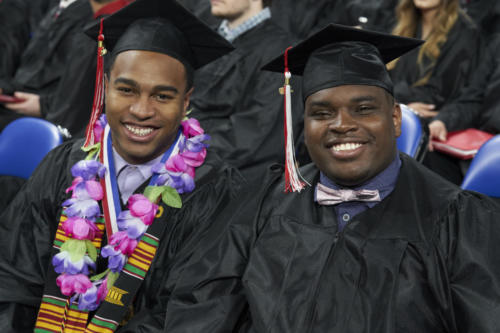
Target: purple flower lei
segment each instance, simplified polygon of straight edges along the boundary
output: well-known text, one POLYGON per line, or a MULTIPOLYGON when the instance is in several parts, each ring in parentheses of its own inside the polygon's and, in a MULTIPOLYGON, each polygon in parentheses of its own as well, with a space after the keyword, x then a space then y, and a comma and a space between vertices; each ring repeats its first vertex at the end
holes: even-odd
MULTIPOLYGON (((128 259, 135 249, 140 239, 154 219, 158 208, 157 201, 159 197, 169 206, 180 208, 182 204, 179 194, 191 192, 195 187, 194 181, 195 169, 204 162, 208 145, 204 142, 210 139, 196 119, 185 119, 181 124, 183 131, 179 144, 179 152, 168 159, 166 163, 157 163, 152 168, 152 172, 158 176, 152 186, 148 186, 143 194, 132 195, 128 201, 128 210, 121 212, 117 218, 118 231, 109 238, 109 243, 101 249, 101 255, 108 259, 108 269, 100 274, 91 276, 91 272, 95 273, 97 252, 92 240, 101 233, 95 224, 97 218, 102 216, 99 201, 103 199, 103 190, 99 181, 105 175, 106 167, 96 160, 101 146, 100 143, 88 148, 87 158, 76 163, 71 170, 74 180, 66 192, 72 192, 71 198, 61 204, 68 219, 61 225, 68 238, 60 248, 60 252, 53 257, 52 263, 56 272, 60 274, 56 281, 62 293, 78 303, 78 309, 91 311, 95 310, 106 296, 109 288, 113 285, 128 259)), ((107 122, 104 114, 94 126, 94 135, 100 139, 107 122)))

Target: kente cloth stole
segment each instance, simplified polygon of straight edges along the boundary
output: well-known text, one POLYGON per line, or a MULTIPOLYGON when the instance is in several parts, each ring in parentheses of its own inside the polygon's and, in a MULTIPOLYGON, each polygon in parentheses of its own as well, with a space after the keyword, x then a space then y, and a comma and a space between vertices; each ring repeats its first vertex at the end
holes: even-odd
MULTIPOLYGON (((36 323, 34 332, 38 333, 47 332, 71 332, 103 332, 107 333, 114 332, 125 315, 151 264, 159 244, 159 237, 167 224, 157 219, 163 216, 164 207, 160 204, 155 220, 142 237, 133 253, 129 258, 116 282, 109 290, 105 299, 100 305, 96 313, 87 326, 89 312, 79 310, 76 303, 70 304, 70 297, 63 295, 55 282, 58 275, 50 264, 48 271, 46 284, 36 323)), ((68 239, 62 227, 62 223, 67 219, 63 212, 61 216, 53 246, 51 258, 58 253, 61 245, 68 239)), ((100 231, 92 241, 99 255, 105 228, 104 219, 100 218, 95 222, 100 231)))

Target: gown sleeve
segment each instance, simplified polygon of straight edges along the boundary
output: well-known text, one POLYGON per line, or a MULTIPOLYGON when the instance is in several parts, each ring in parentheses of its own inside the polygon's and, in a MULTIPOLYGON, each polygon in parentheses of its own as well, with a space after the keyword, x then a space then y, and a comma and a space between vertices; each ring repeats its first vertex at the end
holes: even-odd
POLYGON ((0 217, 0 332, 32 332, 43 290, 46 272, 50 259, 50 253, 58 222, 59 207, 65 195, 64 190, 70 185, 71 177, 66 173, 67 157, 72 144, 67 144, 57 148, 46 157, 0 217))
POLYGON ((456 203, 451 205, 448 209, 447 215, 439 227, 439 245, 448 273, 449 286, 447 292, 450 296, 454 322, 452 326, 456 332, 494 332, 500 329, 500 243, 497 238, 500 233, 500 205, 491 199, 473 192, 463 192, 456 203))

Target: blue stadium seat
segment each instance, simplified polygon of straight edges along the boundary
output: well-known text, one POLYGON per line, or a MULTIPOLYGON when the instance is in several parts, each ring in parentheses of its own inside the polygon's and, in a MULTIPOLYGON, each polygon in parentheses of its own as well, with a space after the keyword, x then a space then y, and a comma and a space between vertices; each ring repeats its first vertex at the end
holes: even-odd
POLYGON ((461 187, 464 189, 476 191, 488 195, 488 196, 500 198, 500 135, 495 136, 482 145, 473 159, 462 183, 461 187))
POLYGON ((401 104, 402 118, 401 134, 397 141, 397 147, 399 151, 403 152, 416 159, 421 160, 426 149, 425 145, 426 137, 419 118, 408 106, 401 104))
POLYGON ((6 175, 15 176, 27 179, 31 174, 46 154, 53 148, 62 143, 62 138, 56 126, 48 121, 42 119, 29 117, 23 117, 15 120, 6 126, 0 134, 0 175, 6 175))

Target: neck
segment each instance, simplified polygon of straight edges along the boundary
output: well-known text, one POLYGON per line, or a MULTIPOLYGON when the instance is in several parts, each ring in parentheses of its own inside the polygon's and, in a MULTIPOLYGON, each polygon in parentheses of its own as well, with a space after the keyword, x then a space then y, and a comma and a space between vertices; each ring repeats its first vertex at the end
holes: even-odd
POLYGON ((422 39, 426 39, 432 30, 432 29, 434 25, 434 21, 438 11, 438 8, 431 8, 433 9, 429 9, 421 11, 422 27, 422 39))
POLYGON ((100 9, 104 7, 110 3, 114 1, 115 0, 110 0, 105 2, 99 3, 93 0, 89 0, 89 1, 94 14, 95 13, 98 12, 100 9))
POLYGON ((249 10, 247 11, 243 14, 242 15, 235 18, 228 18, 228 26, 231 30, 237 27, 243 23, 263 10, 262 2, 260 1, 251 1, 249 10))

